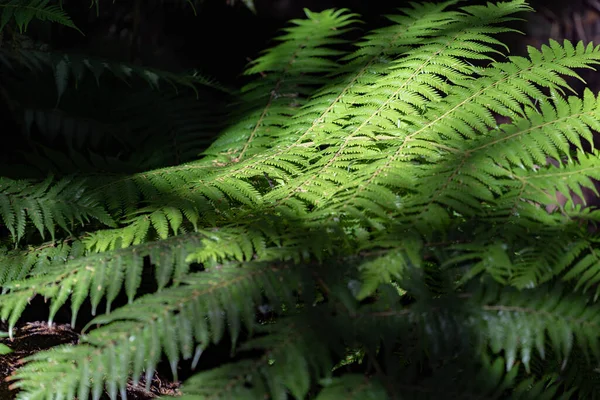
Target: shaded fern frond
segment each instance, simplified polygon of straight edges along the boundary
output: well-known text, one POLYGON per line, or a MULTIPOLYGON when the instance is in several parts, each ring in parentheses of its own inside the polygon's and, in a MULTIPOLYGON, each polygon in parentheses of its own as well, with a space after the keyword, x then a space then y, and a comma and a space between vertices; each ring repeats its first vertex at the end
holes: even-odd
POLYGON ((318 338, 306 333, 307 329, 303 326, 296 326, 292 321, 281 332, 271 328, 269 334, 248 341, 238 349, 242 351, 259 351, 264 352, 264 356, 256 360, 246 360, 202 373, 196 375, 186 383, 187 399, 205 399, 209 398, 220 399, 254 399, 268 394, 274 398, 283 398, 289 394, 295 399, 305 399, 310 388, 311 375, 327 373, 326 369, 331 363, 328 359, 327 348, 320 343, 318 338))
POLYGON ((0 30, 4 29, 7 24, 13 20, 20 32, 24 32, 32 20, 37 19, 43 21, 48 21, 70 27, 78 30, 68 15, 64 12, 60 6, 50 4, 50 0, 4 0, 0 2, 0 30))
POLYGON ((230 91, 212 79, 206 77, 196 71, 185 74, 181 74, 119 62, 115 62, 85 55, 57 53, 30 49, 13 49, 9 51, 3 50, 2 62, 6 67, 16 70, 18 66, 34 72, 44 72, 48 67, 53 73, 59 100, 72 80, 76 85, 87 75, 93 77, 99 84, 99 80, 104 73, 127 83, 134 79, 140 79, 152 88, 157 89, 162 85, 167 84, 176 89, 180 87, 186 87, 195 91, 201 86, 229 93, 230 91))
MULTIPOLYGON (((111 173, 119 175, 144 171, 195 160, 200 152, 209 147, 211 137, 218 131, 220 123, 216 119, 218 103, 215 98, 210 105, 205 100, 195 100, 192 93, 181 94, 144 90, 135 96, 110 88, 84 88, 111 102, 103 106, 91 107, 98 98, 90 96, 86 101, 77 95, 79 103, 73 103, 74 92, 66 93, 59 106, 55 108, 56 96, 50 89, 44 98, 39 92, 34 104, 28 105, 23 111, 24 128, 28 139, 41 142, 35 152, 28 152, 23 155, 29 169, 35 169, 46 174, 51 171, 57 174, 66 174, 76 171, 83 173, 111 173), (63 139, 69 149, 68 155, 47 147, 63 139), (91 113, 84 113, 84 109, 93 109, 91 113)), ((22 103, 28 103, 31 99, 25 98, 22 103)))
POLYGON ((72 243, 67 241, 56 243, 53 242, 44 244, 38 248, 32 248, 25 250, 10 250, 6 249, 0 256, 0 261, 4 267, 0 276, 0 283, 6 292, 6 286, 14 281, 20 281, 24 279, 28 276, 33 276, 45 273, 46 269, 52 268, 52 265, 58 265, 62 264, 68 260, 80 257, 85 254, 85 248, 79 240, 72 243))
POLYGON ((389 398, 383 385, 378 380, 362 375, 355 375, 347 374, 340 377, 331 379, 323 380, 324 389, 320 391, 317 400, 334 400, 344 398, 351 400, 357 400, 367 397, 374 400, 383 400, 389 398))
POLYGON ((22 238, 26 231, 26 224, 31 221, 43 239, 46 232, 49 232, 54 241, 55 231, 56 224, 69 233, 76 223, 83 224, 93 218, 108 226, 114 226, 114 221, 101 204, 85 190, 85 180, 67 178, 54 182, 54 178, 50 177, 41 183, 33 183, 26 181, 17 181, 6 178, 0 178, 0 186, 3 190, 0 194, 0 214, 3 224, 10 232, 13 238, 17 243, 22 238))
POLYGON ((493 352, 505 351, 506 357, 506 368, 510 369, 514 362, 520 360, 528 369, 532 352, 537 351, 544 359, 546 345, 554 349, 559 360, 567 360, 574 346, 578 346, 588 359, 597 359, 600 355, 599 339, 595 332, 600 321, 600 310, 597 304, 592 304, 582 295, 563 295, 558 289, 540 288, 520 293, 505 290, 496 298, 492 298, 490 293, 486 293, 484 298, 486 303, 481 306, 486 316, 482 332, 487 332, 489 344, 493 352), (496 326, 502 326, 506 328, 499 331, 496 326))
POLYGON ((174 238, 166 242, 152 242, 130 249, 119 251, 89 255, 51 264, 26 280, 12 281, 5 284, 4 289, 8 291, 0 305, 0 315, 4 321, 8 319, 11 331, 27 303, 34 295, 41 295, 51 301, 49 321, 51 324, 57 311, 70 299, 72 314, 71 324, 75 325, 78 312, 85 299, 90 298, 93 315, 101 300, 106 300, 106 312, 110 311, 112 303, 123 287, 130 303, 135 298, 141 284, 144 267, 144 258, 148 257, 151 262, 156 264, 155 279, 161 289, 171 282, 180 282, 189 271, 189 263, 185 260, 198 241, 199 235, 191 234, 184 237, 174 238))

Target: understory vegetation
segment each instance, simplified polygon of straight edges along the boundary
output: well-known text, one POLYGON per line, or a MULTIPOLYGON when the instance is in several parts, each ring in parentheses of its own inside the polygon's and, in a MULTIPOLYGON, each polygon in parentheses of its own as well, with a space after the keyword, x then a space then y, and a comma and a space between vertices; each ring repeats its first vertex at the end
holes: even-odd
POLYGON ((174 381, 183 380, 180 399, 437 399, 441 398, 592 399, 600 397, 600 292, 599 211, 585 203, 600 177, 600 160, 593 137, 600 128, 600 97, 588 89, 578 94, 570 88, 579 71, 600 65, 600 49, 593 44, 550 41, 539 49, 528 47, 527 56, 510 56, 502 39, 530 7, 521 0, 476 5, 466 1, 412 4, 389 16, 389 26, 361 32, 360 16, 345 9, 306 13, 306 18, 292 21, 274 44, 246 67, 247 85, 233 89, 195 72, 172 72, 52 49, 35 34, 42 25, 79 30, 60 4, 44 0, 0 0, 0 96, 6 142, 0 152, 0 222, 2 226, 0 261, 0 314, 10 336, 32 309, 43 303, 48 324, 67 320, 81 335, 78 343, 35 353, 9 378, 19 400, 124 398, 128 383, 149 382, 157 368, 167 367, 174 381))

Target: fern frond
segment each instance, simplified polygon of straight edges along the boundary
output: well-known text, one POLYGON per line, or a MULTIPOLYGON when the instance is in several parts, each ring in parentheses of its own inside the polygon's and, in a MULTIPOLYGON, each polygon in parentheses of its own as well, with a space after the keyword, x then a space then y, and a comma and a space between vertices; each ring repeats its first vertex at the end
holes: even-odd
POLYGON ((276 398, 286 397, 288 392, 295 399, 305 399, 310 387, 311 377, 316 371, 317 376, 325 372, 323 367, 332 364, 328 359, 327 348, 320 343, 318 338, 306 333, 307 329, 303 325, 297 326, 292 322, 284 329, 278 331, 274 329, 262 329, 271 333, 248 341, 238 349, 244 351, 262 351, 265 355, 257 360, 247 360, 198 374, 187 382, 186 387, 187 399, 205 399, 209 398, 220 399, 253 399, 265 396, 276 398), (316 348, 315 353, 307 350, 316 348))
POLYGON ((163 288, 170 282, 179 282, 189 271, 189 264, 185 259, 198 242, 199 235, 190 234, 162 242, 152 242, 124 250, 90 255, 67 260, 62 263, 50 264, 43 271, 25 280, 7 282, 3 288, 7 291, 0 306, 0 318, 9 321, 9 329, 13 328, 28 301, 35 295, 41 295, 51 301, 49 324, 53 321, 56 312, 70 299, 72 314, 72 325, 74 325, 80 307, 85 299, 90 299, 94 315, 101 300, 105 299, 108 313, 112 303, 123 287, 130 302, 134 299, 140 286, 144 267, 144 257, 149 257, 151 262, 156 263, 155 277, 159 287, 163 288))
POLYGON ((0 186, 3 190, 0 194, 0 214, 3 224, 10 232, 15 242, 19 242, 25 233, 27 223, 31 221, 43 239, 46 232, 49 232, 53 241, 55 236, 55 228, 56 224, 69 233, 76 223, 82 224, 93 218, 108 226, 116 226, 110 215, 106 213, 104 207, 85 191, 85 181, 80 179, 65 178, 55 183, 53 177, 48 177, 45 181, 37 184, 26 181, 17 181, 6 178, 0 178, 0 186))
POLYGON ((169 72, 153 68, 147 68, 127 63, 110 61, 105 59, 92 57, 85 55, 50 52, 24 48, 19 48, 8 51, 2 50, 1 62, 7 67, 14 70, 20 67, 33 72, 43 72, 47 69, 52 70, 59 101, 72 80, 76 86, 87 76, 93 77, 99 85, 102 75, 109 75, 127 84, 137 79, 147 84, 150 88, 158 89, 163 85, 169 85, 176 90, 180 88, 189 88, 197 93, 197 87, 204 87, 231 94, 231 90, 224 87, 213 79, 204 76, 197 71, 183 74, 169 72))
MULTIPOLYGON (((411 122, 389 130, 402 133, 388 142, 394 144, 381 153, 382 160, 352 167, 354 179, 330 195, 336 199, 335 210, 339 212, 360 201, 374 211, 382 205, 393 213, 399 200, 385 186, 409 193, 404 197, 402 214, 416 209, 422 215, 433 211, 435 202, 465 215, 480 212, 483 202, 489 202, 511 185, 515 185, 514 176, 518 172, 502 167, 508 159, 513 165, 531 168, 546 164, 546 157, 563 156, 568 152, 569 140, 574 140, 574 145, 580 146, 579 135, 591 139, 591 128, 596 127, 597 102, 594 96, 587 92, 583 102, 574 99, 567 102, 554 94, 555 107, 560 107, 560 117, 546 101, 541 107, 543 112, 539 113, 530 106, 534 101, 515 98, 514 106, 500 110, 516 119, 513 124, 490 130, 486 126, 490 121, 480 126, 474 116, 490 116, 493 109, 485 109, 498 98, 508 99, 508 95, 495 92, 494 87, 500 83, 506 92, 511 92, 510 81, 505 72, 492 72, 497 65, 492 63, 489 74, 498 76, 492 81, 473 79, 467 86, 480 88, 474 93, 455 86, 461 95, 456 99, 451 93, 439 103, 431 102, 432 113, 428 118, 414 117, 411 122), (578 133, 572 135, 570 126, 564 119, 569 120, 569 114, 579 121, 573 124, 578 133), (419 182, 417 195, 412 195, 414 183, 409 180, 411 175, 419 182), (523 110, 524 118, 514 114, 518 109, 523 110), (496 148, 486 156, 488 144, 496 148), (492 89, 493 98, 484 94, 488 89, 492 89), (470 131, 470 141, 461 136, 470 131), (399 176, 393 170, 407 171, 399 176), (461 144, 453 148, 453 139, 461 144), (448 107, 442 106, 448 100, 448 107), (455 132, 461 132, 458 138, 455 132), (385 199, 387 204, 380 204, 385 199)), ((598 53, 592 47, 580 45, 563 54, 566 58, 572 55, 572 60, 567 63, 593 65, 598 62, 598 53)), ((553 79, 537 79, 536 84, 558 89, 560 84, 553 79)), ((430 215, 431 220, 445 221, 448 216, 430 215)), ((553 60, 543 70, 552 70, 553 60)), ((514 77, 520 74, 518 69, 513 71, 514 77)), ((323 176, 327 171, 322 169, 318 176, 323 176)), ((331 171, 337 171, 332 160, 331 171)))
MULTIPOLYGON (((239 268, 235 266, 224 267, 215 273, 204 272, 187 276, 178 287, 166 289, 160 293, 143 297, 106 315, 97 317, 91 324, 104 324, 103 328, 93 330, 82 338, 85 343, 76 348, 55 348, 45 354, 39 353, 31 357, 29 362, 15 378, 15 386, 28 392, 31 399, 47 398, 47 391, 42 389, 41 382, 46 382, 64 393, 77 394, 78 398, 86 399, 90 393, 94 396, 106 386, 107 391, 114 398, 125 390, 127 376, 131 375, 136 383, 143 372, 147 378, 152 376, 162 352, 166 353, 175 375, 178 359, 194 359, 195 365, 201 353, 209 344, 219 342, 227 330, 234 345, 242 330, 254 330, 254 307, 261 304, 261 288, 268 301, 274 304, 293 298, 292 291, 307 281, 301 270, 284 265, 276 266, 264 264, 239 268), (56 373, 42 365, 48 360, 54 360, 55 365, 61 365, 67 358, 71 359, 72 367, 62 380, 57 381, 56 373), (33 376, 38 383, 34 386, 29 385, 33 376), (244 302, 244 307, 239 309, 237 300, 244 302)), ((291 349, 300 346, 302 342, 291 341, 287 330, 272 337, 266 337, 246 344, 247 349, 261 348, 271 342, 283 339, 287 346, 281 348, 281 354, 268 354, 265 358, 263 368, 267 368, 269 359, 276 356, 281 357, 277 365, 284 370, 278 376, 287 379, 282 373, 303 364, 307 352, 299 351, 290 354, 291 349), (288 365, 286 361, 298 361, 288 365)), ((293 387, 294 380, 289 380, 284 385, 302 391, 306 386, 293 387)), ((277 385, 270 390, 280 392, 284 388, 277 385)), ((322 358, 325 354, 317 352, 315 357, 322 358)), ((296 370, 296 374, 306 374, 301 370, 296 370)), ((243 391, 243 379, 239 383, 243 391)), ((304 342, 302 349, 309 344, 304 342)))
POLYGON ((519 294, 506 290, 490 303, 483 305, 487 326, 484 330, 489 336, 489 343, 493 352, 505 351, 506 357, 506 366, 508 370, 519 359, 529 369, 529 361, 534 350, 544 357, 546 346, 550 345, 557 353, 559 359, 564 360, 568 358, 575 344, 585 352, 587 356, 597 360, 600 355, 599 339, 595 332, 600 321, 600 309, 583 296, 566 296, 555 290, 542 288, 519 294), (501 330, 495 329, 498 325, 506 328, 501 330))
MULTIPOLYGON (((529 49, 527 57, 502 57, 503 45, 496 38, 519 13, 530 9, 523 0, 465 7, 456 1, 414 6, 391 18, 391 26, 368 33, 353 51, 345 51, 340 33, 351 28, 355 17, 344 10, 307 13, 308 20, 294 22, 279 44, 251 64, 247 72, 255 78, 244 89, 230 124, 201 158, 185 164, 125 175, 96 175, 85 185, 7 181, 19 202, 25 193, 40 204, 70 188, 85 189, 86 202, 108 210, 105 214, 116 221, 110 230, 86 223, 74 248, 5 251, 0 263, 24 262, 1 275, 0 316, 12 330, 32 296, 44 296, 50 303, 50 321, 69 300, 74 323, 83 302, 89 299, 94 312, 106 300, 108 313, 96 316, 79 344, 33 355, 13 377, 23 399, 95 398, 105 390, 114 398, 124 393, 128 377, 152 376, 163 354, 177 379, 177 364, 184 358, 196 366, 204 350, 229 338, 237 359, 193 376, 183 387, 188 398, 335 398, 343 393, 345 397, 484 398, 595 398, 598 386, 572 376, 591 377, 600 358, 600 308, 591 294, 598 295, 597 233, 583 224, 600 222, 600 212, 576 204, 600 177, 599 152, 583 153, 599 126, 600 99, 587 90, 581 97, 565 95, 577 68, 594 68, 600 61, 600 46, 552 42, 538 50, 529 49), (158 290, 140 297, 144 269, 150 269, 158 290), (276 316, 259 324, 256 310, 266 302, 276 316), (130 303, 110 311, 122 289, 130 303), (566 200, 549 213, 558 191, 566 200), (365 356, 347 360, 348 349, 365 356), (498 116, 510 121, 497 127, 498 116)), ((44 219, 55 211, 36 212, 29 203, 16 206, 8 194, 1 216, 17 240, 30 232, 27 221, 41 233, 50 230, 44 219)))
POLYGON ((261 75, 261 79, 257 79, 243 88, 238 114, 240 121, 222 133, 205 154, 215 156, 220 155, 225 162, 238 161, 243 158, 252 156, 273 145, 273 140, 279 138, 283 132, 282 128, 290 118, 305 103, 307 98, 315 89, 327 83, 327 75, 340 67, 333 59, 343 53, 331 47, 344 42, 338 37, 347 31, 346 27, 355 21, 355 15, 343 10, 329 10, 318 14, 307 11, 307 19, 292 21, 295 26, 285 29, 286 33, 278 39, 281 43, 266 52, 246 69, 246 75, 261 75), (257 104, 262 105, 260 109, 255 108, 257 104))
MULTIPOLYGON (((175 189, 181 193, 198 193, 209 201, 220 203, 225 199, 229 199, 229 207, 240 204, 260 206, 262 202, 261 198, 248 185, 248 178, 265 175, 284 181, 288 181, 286 185, 280 185, 270 192, 265 199, 269 202, 276 202, 284 207, 288 207, 282 200, 288 203, 292 201, 291 197, 298 196, 298 200, 313 202, 317 199, 309 188, 297 187, 295 181, 288 180, 290 175, 297 175, 303 166, 308 166, 311 158, 320 158, 319 162, 306 169, 313 177, 311 187, 316 188, 331 186, 330 180, 334 180, 333 176, 338 176, 339 182, 350 179, 347 170, 349 162, 343 160, 347 157, 355 158, 358 156, 365 160, 373 160, 380 153, 374 147, 373 140, 365 136, 363 140, 357 136, 364 136, 355 131, 358 140, 348 147, 348 156, 331 151, 336 146, 330 141, 334 140, 344 148, 350 143, 350 139, 336 139, 326 136, 312 142, 307 146, 302 143, 310 137, 318 138, 326 132, 321 132, 322 127, 338 126, 325 124, 312 127, 297 139, 287 136, 284 140, 288 145, 281 143, 282 147, 266 151, 255 159, 240 163, 239 166, 224 170, 224 172, 215 174, 209 173, 203 177, 202 181, 184 189, 180 188, 175 189), (340 165, 331 165, 331 173, 323 169, 337 159, 332 159, 337 153, 340 157, 340 165), (323 146, 328 147, 320 154, 314 153, 314 149, 323 146), (293 196, 288 195, 290 189, 297 194, 293 196), (312 132, 318 126, 320 131, 312 132)), ((505 22, 510 19, 507 15, 525 8, 522 3, 516 2, 499 8, 496 13, 490 16, 490 21, 482 21, 480 26, 469 28, 467 24, 461 20, 455 21, 457 17, 454 13, 432 21, 424 20, 422 26, 416 21, 421 15, 425 15, 426 8, 417 12, 411 17, 409 22, 415 23, 415 35, 428 27, 433 23, 444 22, 448 24, 444 31, 449 34, 466 26, 466 31, 452 41, 458 46, 456 51, 460 51, 465 42, 471 40, 475 43, 493 41, 490 36, 483 33, 478 33, 481 28, 491 22, 498 23, 505 22)), ((321 20, 314 20, 291 30, 289 46, 298 46, 294 39, 305 39, 307 34, 303 32, 311 28, 314 23, 322 24, 321 20)), ((411 49, 423 60, 425 66, 434 64, 433 60, 429 60, 432 53, 437 54, 428 44, 411 49)), ((267 62, 275 62, 282 63, 270 56, 266 57, 262 63, 258 64, 257 71, 266 72, 271 68, 267 62)), ((334 20, 324 25, 328 29, 332 23, 340 23, 344 25, 350 22, 345 15, 341 22, 334 20)), ((429 87, 419 78, 418 82, 408 81, 416 85, 414 89, 429 87)), ((445 39, 439 39, 438 50, 445 49, 445 39)), ((460 67, 462 72, 465 76, 474 70, 466 67, 460 67)), ((327 115, 335 118, 342 110, 334 112, 329 110, 327 115)), ((335 17, 339 19, 341 14, 332 14, 327 14, 328 20, 335 17)), ((435 76, 437 72, 437 67, 431 67, 430 76, 435 76)), ((465 12, 462 18, 467 21, 473 16, 465 12)), ((229 149, 232 145, 227 139, 222 139, 229 149)), ((499 27, 491 32, 501 32, 507 29, 499 27)), ((300 69, 296 73, 313 73, 317 71, 304 71, 300 69)), ((397 120, 389 121, 393 128, 396 128, 397 120)), ((372 90, 366 88, 370 85, 367 81, 363 86, 365 90, 372 90)), ((330 190, 325 191, 325 193, 335 193, 335 187, 330 190)), ((387 85, 382 83, 381 90, 386 90, 387 85)), ((346 108, 346 106, 336 102, 334 105, 346 108)), ((361 130, 368 125, 365 123, 360 125, 361 130)), ((354 107, 356 111, 362 110, 362 107, 354 107)), ((288 64, 283 63, 277 67, 281 68, 288 64)), ((279 124, 289 120, 287 116, 279 124)), ((384 188, 374 193, 384 192, 384 188)), ((300 183, 300 178, 296 178, 296 182, 300 183)), ((228 134, 226 133, 221 137, 226 138, 228 134)), ((363 165, 356 163, 356 168, 363 165)), ((316 121, 324 121, 321 117, 316 121)), ((213 146, 208 152, 214 151, 213 146)), ((347 126, 352 126, 351 120, 347 126)), ((289 129, 296 130, 295 126, 289 129)), ((273 144, 272 138, 268 141, 273 144)), ((402 78, 394 75, 396 79, 402 78)), ((361 118, 357 113, 356 118, 361 118)), ((311 79, 311 83, 317 82, 311 79)), ((277 73, 274 78, 278 78, 277 73)), ((216 165, 220 165, 218 160, 216 165)), ((290 73, 296 70, 292 69, 290 73)), ((348 189, 344 188, 339 191, 348 189)), ((361 59, 361 63, 365 62, 361 59)))
MULTIPOLYGON (((287 185, 271 192, 266 199, 279 203, 297 196, 314 204, 317 198, 311 199, 309 195, 322 196, 323 191, 332 196, 336 191, 314 189, 332 186, 332 176, 351 171, 360 170, 359 175, 380 175, 375 165, 389 165, 411 141, 411 150, 418 144, 417 135, 422 132, 426 135, 424 128, 420 130, 410 121, 437 102, 428 93, 449 93, 451 87, 442 81, 450 74, 450 81, 461 85, 462 80, 470 81, 475 69, 464 63, 455 61, 456 57, 471 58, 471 53, 464 51, 464 43, 489 42, 488 28, 493 32, 503 32, 506 28, 491 28, 489 24, 506 22, 514 12, 525 9, 522 2, 510 2, 495 6, 487 19, 472 21, 472 15, 466 12, 458 17, 431 40, 408 51, 383 72, 384 76, 372 87, 370 82, 358 83, 352 87, 354 93, 372 92, 377 100, 370 104, 359 103, 354 106, 339 105, 349 117, 345 120, 339 120, 328 106, 326 114, 304 132, 289 151, 303 153, 303 157, 320 160, 308 168, 310 179, 299 177, 289 181, 287 185), (300 144, 309 138, 314 141, 314 146, 300 148, 300 144), (335 124, 322 123, 323 119, 331 117, 340 121, 335 124), (395 143, 396 151, 385 149, 387 143, 395 143), (390 137, 377 137, 385 130, 390 137), (375 164, 370 160, 388 159, 375 164), (326 149, 312 153, 321 146, 326 149), (394 82, 392 91, 392 85, 385 82, 394 82), (349 159, 354 161, 351 166, 349 159)), ((343 186, 339 192, 356 193, 343 186)), ((364 182, 366 179, 351 179, 355 182, 364 182)), ((367 177, 366 182, 373 180, 367 177)))
POLYGON ((77 258, 85 255, 85 248, 79 240, 72 243, 68 241, 46 243, 38 248, 32 248, 25 250, 10 250, 6 249, 0 256, 0 262, 2 266, 0 277, 0 284, 6 292, 6 286, 12 282, 21 281, 30 276, 34 276, 45 273, 45 270, 50 268, 54 265, 59 265, 65 262, 69 259, 77 258))
POLYGON ((48 21, 79 30, 74 24, 68 15, 64 12, 60 6, 49 4, 50 0, 4 0, 0 2, 0 31, 4 29, 7 24, 13 20, 21 33, 27 30, 28 25, 32 20, 37 19, 43 21, 48 21))

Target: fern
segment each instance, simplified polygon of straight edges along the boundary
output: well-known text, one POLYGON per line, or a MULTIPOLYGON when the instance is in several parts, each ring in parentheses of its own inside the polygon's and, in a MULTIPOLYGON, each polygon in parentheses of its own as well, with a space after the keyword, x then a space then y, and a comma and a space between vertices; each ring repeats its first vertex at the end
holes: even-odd
POLYGON ((2 60, 6 67, 11 68, 22 66, 29 70, 37 72, 49 67, 53 72, 59 100, 72 80, 77 84, 89 73, 98 81, 103 74, 109 74, 127 83, 134 78, 140 79, 153 88, 158 89, 162 82, 175 88, 180 87, 187 87, 195 90, 198 85, 211 87, 225 92, 229 91, 213 80, 202 75, 197 71, 193 71, 188 74, 182 75, 150 68, 145 68, 130 64, 114 62, 82 55, 74 54, 55 53, 27 48, 21 49, 17 48, 10 51, 4 51, 2 60))
POLYGON ((5 165, 3 173, 13 178, 44 176, 49 171, 59 176, 68 175, 74 172, 97 172, 132 173, 193 160, 210 145, 210 138, 223 124, 216 119, 223 113, 219 110, 223 101, 233 92, 198 73, 179 74, 79 55, 54 53, 25 46, 11 49, 0 49, 0 64, 8 70, 7 79, 3 80, 4 100, 10 103, 13 117, 22 130, 26 144, 35 143, 37 147, 24 149, 18 159, 18 175, 14 165, 5 165), (65 143, 71 151, 66 155, 56 151, 57 143, 65 143), (155 112, 148 118, 149 108, 154 108, 155 112), (198 134, 199 130, 205 131, 203 135, 198 134), (105 99, 99 105, 99 98, 105 99))
POLYGON ((75 222, 83 223, 91 217, 109 226, 114 225, 112 218, 94 198, 85 194, 84 180, 63 179, 52 186, 52 176, 39 184, 33 184, 23 181, 15 181, 1 177, 0 186, 3 190, 0 196, 1 217, 5 227, 9 230, 15 241, 19 241, 25 233, 27 221, 31 221, 43 239, 48 230, 54 241, 56 224, 68 232, 75 222))
POLYGON ((276 140, 281 136, 282 132, 280 127, 288 117, 304 104, 306 98, 313 90, 327 82, 327 74, 336 70, 340 66, 331 59, 341 53, 326 46, 340 43, 339 36, 346 32, 343 28, 352 23, 354 15, 340 11, 327 11, 319 15, 308 13, 308 19, 292 21, 296 26, 288 29, 286 34, 279 38, 280 44, 268 51, 247 69, 246 74, 251 75, 262 74, 262 79, 255 80, 242 89, 241 104, 236 107, 244 111, 240 121, 231 128, 223 132, 207 151, 208 155, 226 155, 225 162, 236 162, 244 157, 272 146, 271 141, 276 140), (246 109, 250 106, 255 108, 258 102, 264 103, 264 107, 252 112, 246 109), (323 34, 315 37, 311 34, 316 28, 323 34), (286 54, 287 58, 282 58, 281 54, 286 54))
POLYGON ((0 4, 0 31, 4 29, 9 22, 13 20, 20 32, 25 31, 32 20, 36 19, 42 21, 48 21, 77 29, 67 14, 57 5, 51 5, 49 0, 29 0, 25 1, 19 0, 3 0, 0 4))
MULTIPOLYGON (((180 362, 185 359, 200 370, 181 386, 184 399, 341 398, 597 398, 597 365, 600 358, 597 233, 587 228, 599 222, 598 211, 576 204, 584 188, 596 191, 591 179, 600 179, 600 164, 592 133, 600 129, 600 100, 587 88, 580 97, 569 87, 578 70, 600 64, 600 48, 590 44, 551 41, 523 56, 504 56, 505 46, 497 39, 529 5, 517 0, 479 6, 450 1, 439 4, 415 4, 390 17, 390 26, 369 32, 352 48, 344 37, 356 24, 358 17, 346 10, 307 13, 307 19, 294 21, 275 45, 250 64, 246 72, 251 79, 238 96, 218 138, 196 158, 189 153, 188 162, 130 174, 95 174, 63 181, 4 180, 0 217, 12 236, 0 258, 0 315, 12 331, 32 297, 41 295, 49 302, 51 324, 61 308, 69 306, 73 326, 79 317, 88 322, 79 344, 34 354, 11 379, 20 399, 99 398, 105 391, 111 399, 124 395, 128 381, 151 377, 164 357, 177 381, 180 362), (234 359, 210 370, 203 366, 202 353, 226 341, 234 359), (93 318, 81 315, 88 300, 93 318), (556 205, 556 193, 562 193, 568 201, 556 205), (263 309, 271 310, 270 318, 260 318, 263 309), (47 231, 54 242, 43 243, 47 231), (498 126, 498 116, 510 122, 498 126)), ((196 151, 195 138, 204 138, 198 128, 186 131, 190 151, 196 151)))

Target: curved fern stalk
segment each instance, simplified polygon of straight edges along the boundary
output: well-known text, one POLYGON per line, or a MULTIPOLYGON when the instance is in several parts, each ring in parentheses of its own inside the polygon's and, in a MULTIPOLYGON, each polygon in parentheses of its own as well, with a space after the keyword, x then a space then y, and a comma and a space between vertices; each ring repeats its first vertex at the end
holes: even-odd
MULTIPOLYGON (((51 350, 42 357, 42 353, 33 356, 15 379, 14 387, 22 389, 22 398, 35 399, 60 399, 58 393, 67 393, 80 399, 97 398, 105 386, 112 399, 124 392, 128 376, 132 376, 136 384, 141 375, 151 378, 162 353, 166 352, 176 378, 177 364, 180 359, 194 359, 195 365, 203 349, 211 343, 218 343, 227 330, 231 337, 234 348, 238 337, 245 330, 253 331, 255 307, 261 303, 261 294, 275 306, 284 303, 292 307, 295 299, 292 291, 313 279, 304 270, 285 265, 259 264, 240 268, 236 266, 224 267, 215 273, 201 273, 188 275, 180 286, 166 289, 159 293, 143 297, 124 307, 119 308, 108 315, 100 316, 90 323, 106 325, 82 337, 82 343, 75 348, 62 347, 51 350), (57 368, 69 358, 72 368, 58 381, 55 371, 44 364, 50 359, 57 368), (44 382, 52 385, 55 394, 49 394, 43 387, 44 382), (238 301, 245 305, 240 309, 238 301)), ((307 351, 295 352, 297 366, 306 357, 307 351)), ((266 337, 263 344, 257 339, 257 348, 280 339, 266 337)), ((284 351, 281 355, 291 361, 291 355, 284 351)), ((310 343, 296 342, 290 344, 306 346, 310 343)), ((306 374, 303 370, 293 371, 299 374, 306 374)), ((322 358, 324 353, 317 352, 317 357, 322 358)), ((294 381, 290 380, 285 386, 291 386, 294 381)), ((284 334, 284 339, 290 339, 289 335, 284 334)), ((310 298, 310 290, 305 295, 310 298)), ((271 390, 283 390, 276 387, 271 390)))
POLYGON ((35 19, 57 23, 80 31, 60 6, 51 5, 49 0, 4 0, 0 2, 0 32, 13 20, 21 33, 27 30, 29 23, 35 19))

